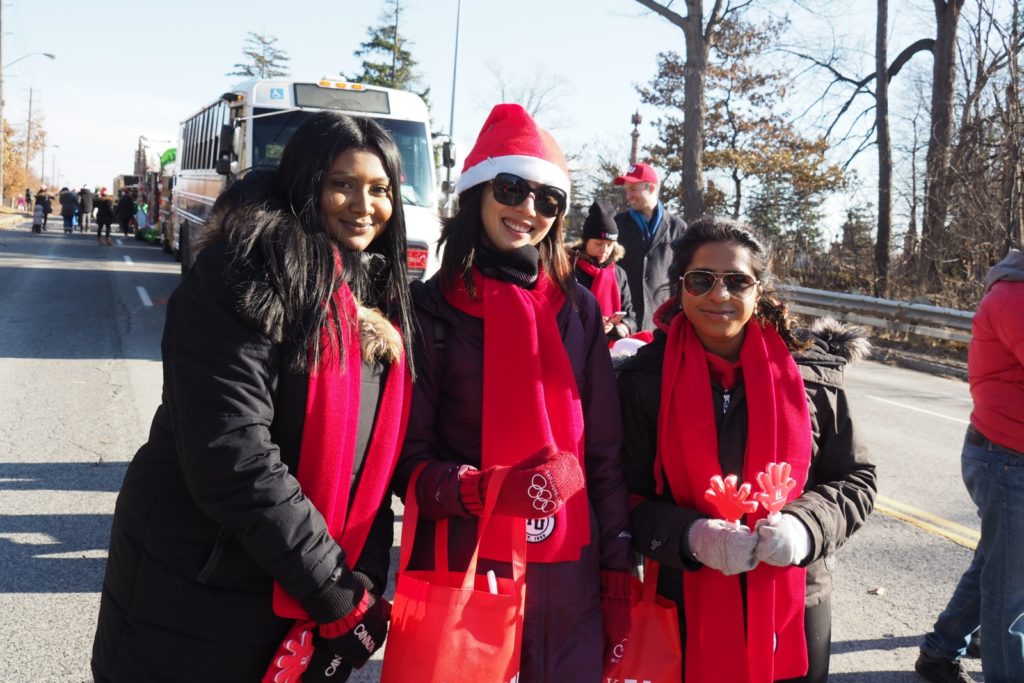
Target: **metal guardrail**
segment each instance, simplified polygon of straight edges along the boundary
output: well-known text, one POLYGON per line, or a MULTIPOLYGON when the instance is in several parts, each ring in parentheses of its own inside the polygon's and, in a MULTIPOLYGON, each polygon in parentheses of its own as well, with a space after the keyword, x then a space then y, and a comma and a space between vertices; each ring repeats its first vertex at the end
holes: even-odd
POLYGON ((968 343, 971 339, 973 312, 852 294, 832 292, 789 285, 780 285, 776 288, 791 302, 790 308, 793 312, 813 316, 831 316, 840 320, 896 331, 968 343))

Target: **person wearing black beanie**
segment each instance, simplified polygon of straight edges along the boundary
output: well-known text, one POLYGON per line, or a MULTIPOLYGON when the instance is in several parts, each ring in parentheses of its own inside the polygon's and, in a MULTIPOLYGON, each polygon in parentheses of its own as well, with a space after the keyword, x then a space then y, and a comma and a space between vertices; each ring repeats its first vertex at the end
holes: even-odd
POLYGON ((601 310, 606 334, 611 341, 626 337, 638 331, 626 273, 617 263, 625 254, 625 249, 618 241, 618 228, 614 219, 614 208, 599 199, 591 205, 583 226, 581 241, 569 247, 577 281, 592 292, 597 299, 601 310))

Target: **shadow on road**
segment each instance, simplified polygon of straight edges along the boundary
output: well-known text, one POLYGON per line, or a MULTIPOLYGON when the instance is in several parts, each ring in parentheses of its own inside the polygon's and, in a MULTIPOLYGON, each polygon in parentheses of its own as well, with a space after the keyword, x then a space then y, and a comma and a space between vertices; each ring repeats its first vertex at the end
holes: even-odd
POLYGON ((879 639, 832 642, 831 650, 833 654, 844 654, 856 652, 878 650, 883 651, 900 649, 910 647, 915 648, 919 646, 924 634, 920 636, 884 637, 879 639))
POLYGON ((72 491, 119 492, 128 464, 127 462, 105 463, 90 463, 64 462, 62 463, 0 463, 0 495, 5 491, 72 491))
POLYGON ((1 515, 0 523, 0 593, 66 593, 99 592, 106 562, 105 552, 109 544, 111 515, 1 515))
MULTIPOLYGON (((923 683, 924 679, 911 669, 907 671, 867 671, 852 673, 830 673, 828 679, 830 683, 923 683)), ((969 673, 974 681, 981 683, 983 679, 980 673, 969 673)))

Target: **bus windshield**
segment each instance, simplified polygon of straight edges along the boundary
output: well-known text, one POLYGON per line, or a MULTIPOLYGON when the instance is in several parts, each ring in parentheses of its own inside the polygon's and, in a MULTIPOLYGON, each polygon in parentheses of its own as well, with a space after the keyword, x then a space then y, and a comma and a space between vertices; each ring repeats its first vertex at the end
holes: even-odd
MULTIPOLYGON (((402 201, 407 204, 427 207, 431 205, 433 191, 432 172, 432 152, 429 148, 426 125, 421 122, 390 119, 375 119, 389 132, 396 142, 401 156, 403 174, 401 187, 402 201)), ((309 110, 285 110, 276 115, 253 118, 252 123, 253 144, 252 151, 252 166, 278 165, 284 147, 294 131, 314 113, 309 110)), ((270 114, 278 110, 255 107, 253 111, 254 116, 270 114)))

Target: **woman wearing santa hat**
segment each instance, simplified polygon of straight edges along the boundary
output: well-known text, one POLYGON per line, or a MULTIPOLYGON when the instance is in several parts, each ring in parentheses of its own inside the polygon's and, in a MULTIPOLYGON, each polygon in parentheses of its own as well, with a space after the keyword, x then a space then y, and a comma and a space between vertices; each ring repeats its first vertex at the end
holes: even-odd
POLYGON ((449 519, 449 566, 464 570, 476 542, 477 522, 494 467, 512 467, 496 501, 497 518, 484 533, 478 570, 509 577, 512 517, 528 518, 526 593, 520 682, 601 680, 603 656, 627 635, 629 619, 629 511, 619 452, 621 418, 601 312, 592 294, 575 282, 562 238, 570 182, 564 156, 553 139, 517 104, 499 104, 491 111, 458 180, 459 212, 444 224, 441 239, 444 249, 440 272, 428 282, 412 286, 421 336, 416 337, 417 378, 406 442, 392 485, 402 495, 413 473, 422 467, 415 490, 421 514, 410 566, 422 568, 433 565, 433 520, 449 519))
POLYGON ((574 265, 576 280, 594 294, 601 309, 605 332, 610 342, 627 337, 638 330, 626 273, 617 263, 625 254, 625 249, 618 241, 618 227, 615 222, 613 209, 600 199, 592 204, 583 225, 581 242, 569 246, 569 253, 574 265))

